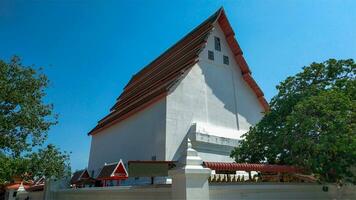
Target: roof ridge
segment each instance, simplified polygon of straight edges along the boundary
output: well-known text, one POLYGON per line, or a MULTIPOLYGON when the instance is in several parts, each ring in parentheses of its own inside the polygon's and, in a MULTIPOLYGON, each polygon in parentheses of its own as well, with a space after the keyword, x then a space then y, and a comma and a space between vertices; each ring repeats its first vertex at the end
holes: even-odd
POLYGON ((116 166, 119 162, 118 160, 117 162, 107 163, 104 164, 104 168, 106 166, 115 165, 116 163, 116 166))
POLYGON ((171 50, 177 45, 192 34, 193 33, 204 25, 212 19, 216 17, 217 18, 213 21, 217 20, 221 12, 222 10, 223 12, 223 7, 220 7, 215 13, 211 15, 205 20, 186 34, 180 39, 175 43, 172 45, 157 57, 143 68, 132 76, 132 78, 129 83, 125 86, 125 88, 132 83, 131 80, 135 79, 135 77, 141 73, 148 67, 156 61, 158 60, 169 51, 171 50))

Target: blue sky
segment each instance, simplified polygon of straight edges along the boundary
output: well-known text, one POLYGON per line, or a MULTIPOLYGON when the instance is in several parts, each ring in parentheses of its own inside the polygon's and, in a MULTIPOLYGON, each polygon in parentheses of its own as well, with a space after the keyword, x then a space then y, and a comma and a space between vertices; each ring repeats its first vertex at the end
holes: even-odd
POLYGON ((0 0, 0 59, 9 60, 13 54, 21 56, 25 65, 43 66, 51 82, 45 101, 54 104, 55 110, 59 115, 59 124, 50 130, 48 142, 56 144, 63 150, 71 152, 72 170, 83 168, 87 166, 91 138, 87 134, 100 118, 107 114, 130 77, 155 58, 223 5, 254 77, 263 90, 268 101, 276 92, 275 86, 288 76, 300 71, 302 66, 332 58, 342 59, 351 58, 356 59, 356 1, 352 0, 335 1, 317 0, 313 1, 307 0, 254 1, 250 0, 210 1, 206 0, 152 1, 137 0, 123 1, 29 1, 0 0))

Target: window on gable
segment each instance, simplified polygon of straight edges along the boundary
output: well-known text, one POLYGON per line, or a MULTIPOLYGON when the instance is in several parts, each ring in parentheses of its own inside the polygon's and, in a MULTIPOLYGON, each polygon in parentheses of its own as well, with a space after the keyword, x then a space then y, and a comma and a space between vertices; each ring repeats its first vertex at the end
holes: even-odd
POLYGON ((225 65, 229 65, 229 57, 224 55, 223 58, 223 62, 225 65))
POLYGON ((210 60, 214 60, 214 52, 212 51, 208 51, 208 59, 210 60))
POLYGON ((216 37, 214 37, 215 45, 215 50, 220 51, 221 51, 221 47, 220 38, 216 37))

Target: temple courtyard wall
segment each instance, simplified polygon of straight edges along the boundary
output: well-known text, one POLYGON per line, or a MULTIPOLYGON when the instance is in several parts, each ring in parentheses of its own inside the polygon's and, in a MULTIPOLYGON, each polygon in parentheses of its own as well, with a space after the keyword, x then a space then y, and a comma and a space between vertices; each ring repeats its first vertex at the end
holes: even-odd
MULTIPOLYGON (((356 193, 355 187, 347 186, 339 188, 334 185, 328 185, 328 191, 322 191, 322 185, 314 184, 300 184, 262 183, 254 184, 223 184, 209 185, 209 194, 210 200, 224 200, 241 199, 245 200, 268 199, 344 199, 355 199, 356 193)), ((92 188, 66 189, 60 189, 50 192, 45 199, 62 200, 70 200, 83 199, 87 200, 102 199, 143 199, 148 200, 152 199, 157 200, 167 200, 172 199, 172 189, 171 185, 156 185, 152 186, 131 186, 92 188)), ((21 200, 29 196, 29 199, 43 199, 43 195, 30 195, 25 193, 19 195, 21 200)))

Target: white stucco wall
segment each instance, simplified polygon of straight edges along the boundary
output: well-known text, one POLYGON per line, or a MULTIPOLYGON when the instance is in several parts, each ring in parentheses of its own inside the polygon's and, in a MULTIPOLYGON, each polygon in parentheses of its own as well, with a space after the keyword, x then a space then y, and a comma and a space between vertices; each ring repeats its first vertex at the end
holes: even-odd
POLYGON ((44 192, 42 191, 36 191, 34 192, 26 192, 20 193, 17 195, 16 200, 43 200, 44 198, 44 192))
POLYGON ((249 129, 250 126, 255 124, 263 117, 263 108, 257 99, 256 95, 243 79, 240 68, 235 61, 231 50, 219 25, 215 25, 215 28, 210 36, 209 36, 206 48, 201 52, 199 65, 202 69, 205 79, 207 95, 207 102, 208 110, 212 111, 208 113, 208 120, 209 124, 235 129, 245 132, 249 129), (221 52, 214 50, 214 38, 215 36, 219 37, 221 41, 221 52), (208 50, 214 51, 214 61, 208 60, 208 50), (223 64, 223 55, 229 56, 229 65, 223 64))
MULTIPOLYGON (((312 184, 284 183, 242 183, 240 184, 227 184, 209 185, 209 200, 233 200, 237 199, 246 200, 255 200, 260 199, 267 200, 294 200, 298 199, 309 200, 315 199, 332 200, 336 199, 351 200, 356 198, 355 186, 344 186, 340 188, 334 185, 328 185, 330 191, 326 192, 322 191, 322 185, 312 184)), ((83 199, 87 200, 106 199, 124 199, 139 200, 143 199, 148 200, 171 200, 173 193, 178 191, 173 190, 170 185, 160 185, 158 186, 151 186, 127 187, 123 186, 119 187, 83 188, 75 189, 64 189, 53 191, 50 199, 57 200, 79 200, 83 199)), ((32 198, 38 200, 41 198, 32 198)))
POLYGON ((118 162, 121 158, 125 164, 130 160, 151 160, 153 155, 158 160, 165 160, 165 129, 166 107, 166 100, 164 98, 149 107, 122 121, 92 136, 89 162, 88 167, 90 174, 91 170, 95 170, 95 177, 99 172, 100 168, 106 163, 118 162))
POLYGON ((122 199, 141 200, 143 199, 148 200, 167 200, 171 199, 171 188, 162 186, 158 188, 158 187, 151 186, 129 187, 122 186, 120 187, 111 187, 91 188, 69 189, 62 190, 53 192, 53 200, 83 200, 81 199, 90 200, 95 200, 99 199, 112 200, 122 199))
MULTIPOLYGON (((254 93, 242 78, 240 69, 234 60, 233 55, 226 41, 223 33, 217 24, 209 37, 206 46, 199 56, 199 62, 195 65, 181 82, 173 89, 167 98, 166 151, 166 160, 176 160, 179 156, 179 150, 182 142, 191 127, 192 123, 205 124, 211 130, 211 134, 222 137, 237 139, 244 133, 247 132, 250 126, 256 124, 263 116, 263 109, 254 93), (216 51, 214 47, 214 36, 220 37, 221 43, 221 51, 216 51), (208 60, 208 50, 214 51, 214 61, 208 60), (223 55, 227 55, 230 61, 229 65, 223 64, 223 55)), ((206 161, 232 161, 227 152, 210 151, 206 149, 206 144, 203 150, 196 146, 200 156, 206 161)))

